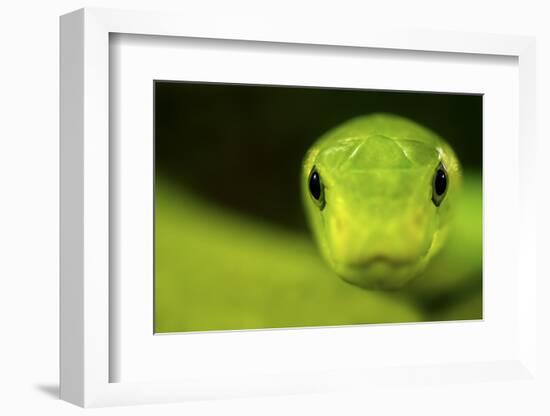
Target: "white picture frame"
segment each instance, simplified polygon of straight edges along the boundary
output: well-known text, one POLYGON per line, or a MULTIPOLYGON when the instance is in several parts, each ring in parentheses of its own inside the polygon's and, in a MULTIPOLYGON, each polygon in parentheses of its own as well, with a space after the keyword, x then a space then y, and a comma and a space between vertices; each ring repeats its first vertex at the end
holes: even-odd
MULTIPOLYGON (((270 26, 243 17, 241 22, 216 21, 208 24, 191 16, 101 9, 83 9, 61 17, 61 381, 60 398, 82 406, 99 406, 188 400, 198 398, 246 397, 256 395, 344 390, 364 386, 382 393, 388 384, 397 390, 417 381, 430 389, 434 382, 467 382, 479 388, 487 388, 483 381, 491 380, 494 395, 504 383, 539 383, 536 355, 536 218, 532 210, 534 182, 527 169, 535 164, 535 42, 531 37, 456 33, 400 32, 371 29, 350 32, 310 31, 305 35, 299 28, 270 26), (334 50, 354 48, 390 51, 430 52, 432 57, 466 55, 474 63, 477 56, 504 56, 517 59, 519 95, 517 121, 519 133, 513 133, 520 150, 516 168, 508 172, 519 189, 511 193, 515 210, 517 238, 511 249, 517 270, 509 271, 517 278, 518 270, 522 270, 522 278, 515 281, 513 318, 516 322, 509 347, 488 360, 490 349, 480 357, 464 355, 457 363, 442 354, 437 363, 409 357, 407 364, 385 363, 379 367, 372 363, 352 369, 349 362, 325 371, 326 377, 297 367, 296 361, 281 365, 279 373, 251 374, 237 359, 237 366, 225 368, 221 363, 201 378, 198 367, 192 377, 179 377, 182 369, 174 369, 174 378, 167 373, 147 375, 146 380, 113 376, 113 370, 123 359, 124 349, 113 348, 113 342, 125 321, 113 321, 117 307, 110 278, 114 270, 109 247, 113 225, 111 202, 114 198, 111 175, 117 168, 110 152, 110 96, 113 86, 110 77, 110 42, 114 34, 160 36, 156 41, 193 38, 246 42, 278 44, 283 51, 287 45, 329 46, 334 50)), ((211 334, 206 336, 238 345, 246 341, 263 345, 284 336, 283 332, 258 331, 254 333, 211 334)), ((354 338, 361 327, 327 332, 321 328, 306 333, 295 329, 290 336, 301 337, 301 342, 318 342, 315 337, 354 338)), ((403 324, 389 334, 378 334, 402 343, 401 335, 418 329, 403 324)), ((452 330, 464 331, 467 337, 483 336, 484 329, 474 329, 468 324, 461 329, 457 324, 452 330)), ((162 344, 182 344, 176 338, 162 337, 162 344)), ((139 346, 137 355, 152 352, 139 346)), ((508 148, 503 154, 513 155, 516 148, 508 148)), ((143 338, 128 338, 143 346, 143 338)), ((418 330, 429 332, 432 328, 426 326, 418 330)), ((129 365, 138 365, 135 358, 129 365)), ((147 321, 140 314, 138 320, 147 321)))

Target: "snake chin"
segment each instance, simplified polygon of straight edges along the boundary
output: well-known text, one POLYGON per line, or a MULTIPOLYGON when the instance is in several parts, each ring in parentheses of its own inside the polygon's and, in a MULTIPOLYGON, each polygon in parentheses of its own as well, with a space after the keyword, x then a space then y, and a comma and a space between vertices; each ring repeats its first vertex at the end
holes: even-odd
POLYGON ((345 281, 356 286, 366 289, 379 290, 395 290, 400 289, 420 274, 421 274, 425 267, 424 262, 410 262, 398 260, 394 260, 387 258, 378 257, 369 260, 350 264, 334 264, 333 266, 336 273, 345 281))

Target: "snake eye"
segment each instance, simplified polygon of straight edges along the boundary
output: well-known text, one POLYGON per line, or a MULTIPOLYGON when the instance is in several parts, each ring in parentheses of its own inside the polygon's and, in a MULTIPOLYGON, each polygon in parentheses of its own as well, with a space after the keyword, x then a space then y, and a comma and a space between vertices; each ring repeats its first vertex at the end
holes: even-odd
POLYGON ((436 170, 433 179, 433 183, 432 200, 435 206, 439 206, 443 200, 448 186, 448 175, 444 166, 441 163, 436 170))
POLYGON ((320 175, 314 167, 311 172, 309 178, 309 190, 310 194, 317 205, 322 209, 324 208, 325 204, 324 191, 324 187, 321 181, 320 175))

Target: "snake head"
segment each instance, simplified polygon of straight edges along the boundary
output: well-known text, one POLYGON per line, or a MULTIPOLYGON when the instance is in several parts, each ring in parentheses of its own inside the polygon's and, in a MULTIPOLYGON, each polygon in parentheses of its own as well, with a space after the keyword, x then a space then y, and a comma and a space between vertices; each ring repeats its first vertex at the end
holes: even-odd
POLYGON ((411 121, 393 115, 373 115, 352 120, 326 134, 310 150, 304 159, 302 178, 304 203, 309 223, 316 241, 324 258, 336 273, 347 282, 369 289, 398 289, 423 272, 433 256, 440 250, 445 241, 456 191, 460 183, 460 171, 457 159, 450 147, 434 133, 411 121))

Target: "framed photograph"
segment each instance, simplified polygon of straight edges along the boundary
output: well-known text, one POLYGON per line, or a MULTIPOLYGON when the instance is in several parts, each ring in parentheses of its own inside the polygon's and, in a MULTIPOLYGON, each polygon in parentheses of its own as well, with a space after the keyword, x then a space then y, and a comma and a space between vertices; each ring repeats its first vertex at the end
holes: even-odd
POLYGON ((508 386, 537 386, 536 250, 533 179, 529 173, 534 164, 535 40, 529 37, 366 30, 359 35, 328 30, 303 34, 298 28, 263 25, 249 19, 209 25, 190 16, 85 8, 61 17, 61 398, 82 407, 366 389, 381 400, 392 391, 460 385, 498 397, 508 386))

